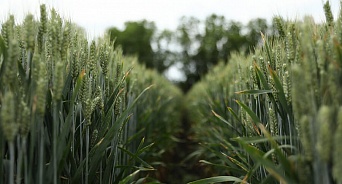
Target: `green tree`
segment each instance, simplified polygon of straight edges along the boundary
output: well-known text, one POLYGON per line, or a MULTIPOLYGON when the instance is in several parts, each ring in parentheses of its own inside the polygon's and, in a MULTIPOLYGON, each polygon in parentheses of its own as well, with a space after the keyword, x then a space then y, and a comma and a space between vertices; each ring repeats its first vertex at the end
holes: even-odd
POLYGON ((155 68, 158 63, 155 63, 154 56, 154 52, 151 43, 156 30, 155 23, 144 20, 137 22, 125 22, 125 29, 122 31, 114 27, 113 27, 108 30, 110 37, 111 41, 115 40, 116 44, 122 46, 123 54, 128 55, 137 55, 139 62, 143 63, 149 68, 155 68))
POLYGON ((265 19, 256 18, 252 20, 246 25, 236 21, 227 21, 225 17, 213 14, 208 16, 203 22, 194 17, 182 17, 175 32, 168 30, 158 31, 154 23, 145 20, 137 22, 126 22, 124 30, 120 30, 114 27, 108 30, 111 40, 115 40, 115 43, 121 46, 125 55, 136 55, 141 63, 145 64, 149 68, 153 68, 162 73, 167 69, 174 64, 181 64, 183 73, 186 77, 185 81, 180 83, 181 88, 187 92, 191 87, 196 82, 220 61, 229 62, 230 53, 234 51, 240 51, 247 54, 251 52, 256 45, 261 43, 261 32, 265 33, 269 33, 269 28, 265 19))
POLYGON ((183 71, 187 77, 186 81, 182 85, 183 90, 186 91, 213 67, 220 61, 228 62, 230 55, 233 51, 241 51, 247 54, 261 41, 261 32, 265 33, 269 30, 265 19, 256 19, 252 20, 245 26, 239 22, 233 21, 227 21, 224 17, 213 14, 204 20, 204 31, 195 31, 201 26, 199 21, 193 18, 188 19, 184 18, 182 20, 178 31, 180 32, 179 39, 182 50, 181 59, 179 60, 183 62, 184 67, 183 71))
POLYGON ((248 44, 252 46, 253 45, 258 44, 261 40, 261 33, 266 34, 273 34, 269 31, 269 27, 266 20, 264 19, 259 18, 249 21, 249 23, 247 24, 247 28, 248 32, 246 36, 247 40, 246 40, 248 44))
POLYGON ((172 65, 177 59, 177 53, 171 48, 176 46, 174 46, 175 40, 175 33, 169 30, 164 30, 159 33, 156 34, 155 38, 152 42, 152 45, 155 45, 156 47, 154 54, 155 65, 154 69, 155 67, 159 72, 163 72, 164 71, 172 65))
POLYGON ((178 56, 177 61, 182 63, 182 70, 184 73, 186 77, 186 81, 180 83, 181 87, 183 91, 187 91, 194 83, 198 81, 198 76, 196 72, 198 71, 198 68, 193 57, 196 52, 196 45, 199 45, 199 39, 201 36, 200 31, 199 33, 200 20, 194 17, 183 17, 180 19, 180 23, 177 29, 176 34, 177 42, 180 49, 180 51, 178 51, 178 56))
POLYGON ((230 56, 230 53, 234 51, 239 51, 246 52, 249 46, 246 42, 247 39, 245 34, 244 36, 241 32, 244 27, 243 26, 240 22, 232 21, 231 20, 228 24, 228 27, 226 31, 226 41, 223 45, 222 50, 223 60, 227 62, 230 56))

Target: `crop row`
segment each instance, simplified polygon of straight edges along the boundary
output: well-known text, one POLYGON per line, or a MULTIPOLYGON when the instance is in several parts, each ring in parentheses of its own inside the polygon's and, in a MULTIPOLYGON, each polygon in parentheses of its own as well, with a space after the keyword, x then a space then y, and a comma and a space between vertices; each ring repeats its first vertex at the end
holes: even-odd
POLYGON ((152 156, 148 150, 156 150, 161 147, 166 151, 172 148, 172 136, 179 131, 178 122, 179 114, 170 110, 177 105, 177 100, 181 99, 181 92, 158 74, 139 65, 134 58, 124 57, 120 48, 116 47, 109 40, 108 35, 96 40, 88 41, 86 34, 76 25, 61 18, 53 8, 49 13, 44 5, 40 5, 40 20, 36 20, 32 14, 27 15, 23 22, 18 24, 12 15, 2 24, 0 39, 0 133, 0 183, 127 183, 130 179, 138 180, 141 176, 141 181, 145 179, 139 172, 155 170, 153 166, 143 160, 152 156), (166 115, 175 117, 169 120, 166 115), (159 132, 168 132, 160 135, 159 132))
POLYGON ((306 17, 301 21, 284 21, 281 17, 275 18, 279 35, 268 37, 263 35, 262 46, 255 49, 254 54, 246 56, 236 53, 232 57, 227 65, 221 64, 213 69, 200 83, 196 84, 187 97, 188 102, 194 128, 196 139, 204 145, 193 155, 202 158, 201 162, 214 168, 211 174, 216 176, 196 182, 217 182, 232 181, 243 183, 341 183, 342 163, 338 156, 342 153, 340 144, 342 140, 342 24, 342 14, 334 21, 330 8, 328 1, 324 6, 327 22, 317 25, 311 17, 306 17))

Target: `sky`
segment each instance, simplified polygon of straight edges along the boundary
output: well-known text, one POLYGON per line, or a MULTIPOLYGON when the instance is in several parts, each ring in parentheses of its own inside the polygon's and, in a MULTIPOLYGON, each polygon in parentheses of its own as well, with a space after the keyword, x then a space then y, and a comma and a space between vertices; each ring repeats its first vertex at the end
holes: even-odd
MULTIPOLYGON (((299 19, 306 15, 312 15, 316 21, 324 21, 323 4, 326 0, 0 0, 0 20, 1 22, 7 18, 9 14, 15 14, 19 22, 29 12, 39 17, 39 4, 44 3, 50 8, 55 7, 64 18, 70 19, 86 29, 87 33, 91 37, 101 36, 107 28, 113 26, 123 28, 125 21, 136 21, 144 19, 155 22, 158 29, 169 29, 174 30, 177 26, 181 16, 194 16, 202 20, 214 13, 220 15, 224 15, 226 19, 239 21, 245 23, 254 18, 265 18, 269 20, 276 15, 280 15, 286 18, 295 19, 299 19)), ((334 15, 337 15, 340 6, 339 0, 330 0, 334 15)))
MULTIPOLYGON (((159 30, 167 29, 174 30, 177 28, 179 21, 182 16, 193 16, 201 20, 214 13, 218 15, 223 15, 226 19, 238 21, 246 24, 249 20, 257 18, 265 18, 270 22, 273 16, 279 15, 286 19, 300 19, 307 15, 312 15, 317 22, 321 22, 325 20, 323 5, 327 0, 0 0, 0 22, 6 20, 9 14, 14 14, 18 22, 22 21, 24 16, 30 13, 34 14, 37 19, 39 18, 39 4, 45 3, 50 10, 53 6, 63 17, 76 23, 85 29, 89 38, 94 38, 103 34, 107 28, 114 26, 121 29, 124 28, 124 23, 128 21, 137 21, 145 19, 150 21, 154 21, 159 30)), ((166 76, 175 80, 182 80, 182 74, 177 67, 171 67, 166 76)), ((329 0, 335 18, 340 8, 340 0, 329 0)))

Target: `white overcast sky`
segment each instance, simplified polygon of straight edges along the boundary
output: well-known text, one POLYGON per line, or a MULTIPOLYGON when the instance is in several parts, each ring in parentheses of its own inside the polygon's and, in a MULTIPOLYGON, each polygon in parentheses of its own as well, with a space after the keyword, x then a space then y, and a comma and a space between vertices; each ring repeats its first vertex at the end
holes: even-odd
MULTIPOLYGON (((159 29, 163 29, 167 28, 172 30, 176 28, 179 22, 180 16, 194 16, 203 20, 209 15, 213 13, 220 15, 224 15, 227 19, 239 21, 245 23, 254 18, 260 17, 269 20, 275 15, 280 15, 286 18, 301 18, 305 15, 312 15, 316 21, 324 21, 323 4, 326 0, 0 0, 0 20, 1 22, 8 17, 8 14, 15 14, 18 21, 22 20, 22 17, 29 12, 39 16, 39 4, 44 3, 50 8, 55 7, 64 18, 70 19, 86 29, 89 37, 100 36, 108 27, 113 26, 123 28, 124 22, 129 21, 135 21, 145 19, 155 22, 159 29)), ((335 17, 339 10, 340 4, 339 0, 330 0, 335 17)))

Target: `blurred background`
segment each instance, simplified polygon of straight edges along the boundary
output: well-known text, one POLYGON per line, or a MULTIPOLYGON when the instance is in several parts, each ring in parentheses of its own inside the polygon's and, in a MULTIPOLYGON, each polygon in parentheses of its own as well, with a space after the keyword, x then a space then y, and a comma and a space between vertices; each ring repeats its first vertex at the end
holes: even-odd
MULTIPOLYGON (((306 15, 312 16, 316 22, 324 21, 323 0, 288 0, 284 1, 276 0, 261 0, 257 1, 247 0, 234 1, 230 0, 214 0, 210 1, 200 0, 115 0, 60 0, 56 1, 48 0, 0 0, 0 20, 5 20, 9 14, 15 14, 19 23, 26 14, 31 13, 39 18, 39 4, 44 3, 50 8, 55 8, 64 18, 72 20, 84 30, 90 39, 108 34, 111 40, 115 40, 116 45, 121 46, 125 55, 135 55, 138 60, 149 68, 153 68, 181 87, 184 92, 188 91, 194 83, 198 81, 213 66, 220 62, 228 62, 231 51, 239 51, 249 53, 256 45, 260 44, 260 31, 269 36, 274 33, 273 24, 273 17, 279 15, 286 19, 299 20, 306 15)), ((339 8, 339 0, 329 0, 335 17, 339 8)))

